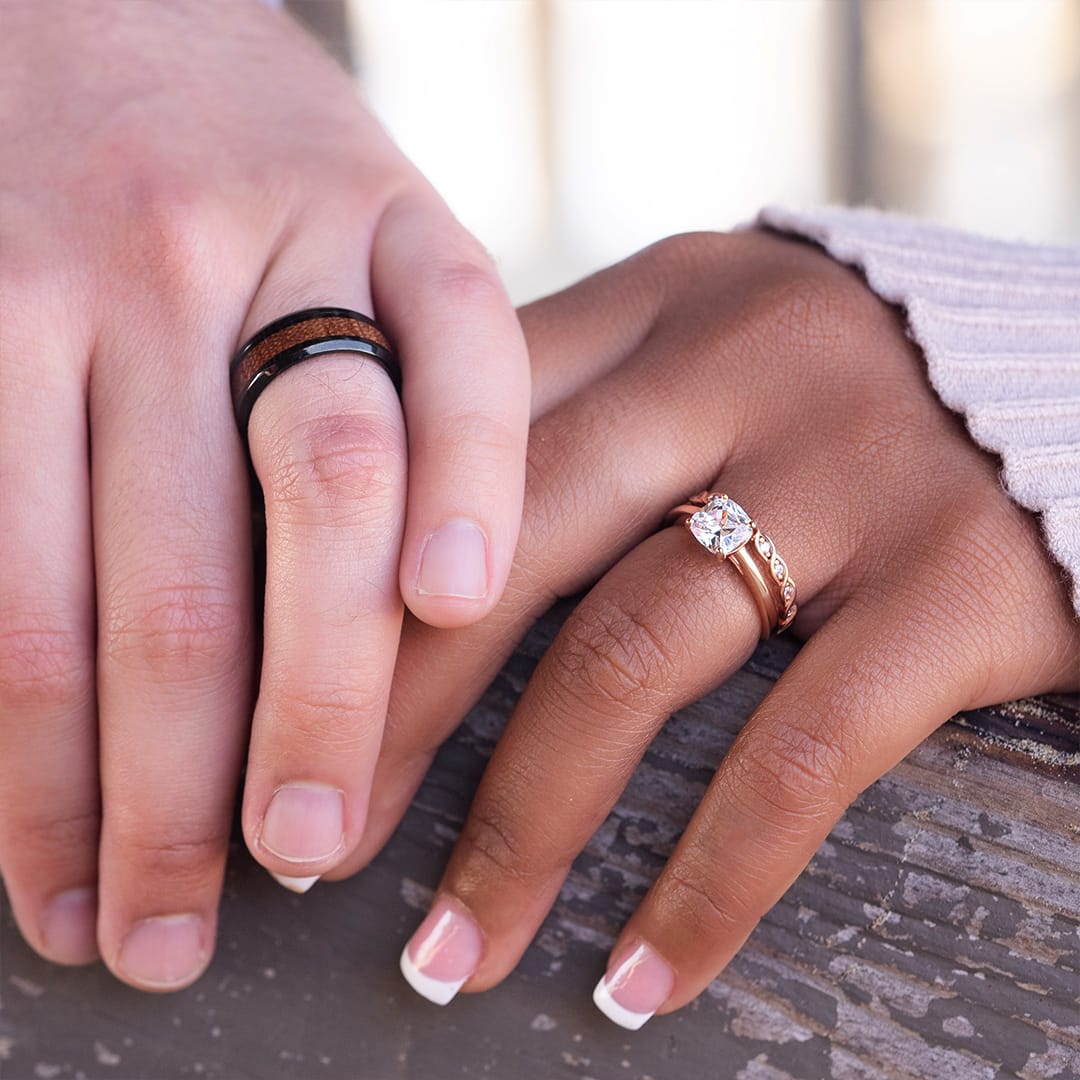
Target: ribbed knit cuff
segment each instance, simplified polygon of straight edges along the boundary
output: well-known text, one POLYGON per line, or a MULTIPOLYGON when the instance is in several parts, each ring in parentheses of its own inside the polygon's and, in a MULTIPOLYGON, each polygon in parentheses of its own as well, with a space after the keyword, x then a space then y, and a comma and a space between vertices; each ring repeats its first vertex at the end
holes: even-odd
POLYGON ((1049 552, 1071 576, 1073 603, 1080 617, 1080 248, 1036 245, 986 238, 903 217, 865 209, 827 208, 804 213, 771 206, 760 213, 756 225, 799 235, 819 244, 836 259, 860 268, 872 290, 906 310, 910 335, 924 352, 930 382, 944 404, 962 415, 975 442, 1002 457, 1004 487, 1016 502, 1040 516, 1049 552))

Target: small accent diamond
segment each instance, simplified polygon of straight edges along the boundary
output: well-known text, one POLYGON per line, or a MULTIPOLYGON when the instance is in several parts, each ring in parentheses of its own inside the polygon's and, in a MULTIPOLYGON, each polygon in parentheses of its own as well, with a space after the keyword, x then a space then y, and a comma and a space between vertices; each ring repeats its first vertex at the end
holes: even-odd
POLYGON ((759 534, 756 539, 756 546, 761 555, 766 559, 770 559, 773 553, 773 548, 769 539, 763 535, 759 534))
POLYGON ((795 595, 795 590, 793 585, 790 581, 783 586, 782 595, 785 605, 790 605, 795 595))
POLYGON ((712 553, 728 556, 748 542, 752 534, 751 520, 745 510, 731 499, 720 495, 711 497, 704 507, 689 518, 690 530, 696 539, 712 553))
POLYGON ((786 568, 782 559, 778 556, 774 558, 772 565, 772 571, 775 578, 778 582, 782 581, 786 572, 786 568))

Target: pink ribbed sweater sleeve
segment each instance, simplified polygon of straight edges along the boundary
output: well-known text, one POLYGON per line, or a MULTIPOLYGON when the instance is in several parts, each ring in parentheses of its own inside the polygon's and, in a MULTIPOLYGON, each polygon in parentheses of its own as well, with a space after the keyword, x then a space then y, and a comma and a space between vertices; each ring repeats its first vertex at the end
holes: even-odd
POLYGON ((986 238, 903 217, 864 209, 828 208, 804 213, 772 206, 762 211, 755 224, 812 239, 837 259, 861 269, 870 287, 882 298, 905 309, 910 334, 925 356, 929 380, 944 404, 962 415, 976 443, 1001 456, 1003 485, 1015 501, 1040 516, 1049 553, 1070 575, 1073 603, 1080 617, 1080 248, 1044 246, 986 238))

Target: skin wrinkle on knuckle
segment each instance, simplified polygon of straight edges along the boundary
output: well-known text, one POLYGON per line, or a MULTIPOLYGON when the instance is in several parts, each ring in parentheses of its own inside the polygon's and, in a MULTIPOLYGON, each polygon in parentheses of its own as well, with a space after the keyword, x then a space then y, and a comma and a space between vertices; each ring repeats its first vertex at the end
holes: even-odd
POLYGON ((688 274, 696 276, 700 268, 726 256, 731 247, 732 237, 722 232, 692 231, 671 235, 654 242, 628 259, 627 263, 640 263, 649 268, 651 277, 656 279, 650 283, 654 289, 658 283, 666 290, 683 281, 688 274))
POLYGON ((845 747, 815 733, 812 722, 802 724, 781 722, 751 731, 736 741, 726 758, 729 797, 744 802, 748 792, 758 810, 768 814, 769 829, 781 835, 788 833, 798 836, 807 826, 834 818, 847 806, 852 795, 845 758, 845 747))
MULTIPOLYGON (((66 867, 70 862, 71 848, 89 848, 96 847, 100 827, 100 815, 96 804, 90 809, 59 810, 53 801, 43 798, 33 801, 32 811, 18 810, 9 805, 5 809, 3 835, 17 839, 17 843, 12 843, 11 848, 17 847, 22 858, 28 853, 49 862, 62 860, 66 867)), ((0 856, 6 859, 11 853, 6 844, 0 849, 0 856)))
POLYGON ((505 292, 497 277, 491 258, 479 244, 474 244, 472 250, 454 257, 435 257, 420 267, 416 293, 420 297, 427 295, 436 297, 439 303, 457 310, 484 312, 496 307, 508 305, 505 292))
POLYGON ((382 712, 380 703, 374 695, 339 682, 319 684, 306 675, 302 681, 275 686, 267 690, 268 700, 273 700, 273 710, 285 730, 285 737, 291 745, 303 746, 308 754, 316 750, 331 757, 342 756, 354 757, 359 753, 377 749, 382 730, 382 712))
POLYGON ((118 260, 133 271, 131 278, 174 308, 174 298, 211 295, 218 262, 220 228, 229 220, 205 179, 168 165, 160 152, 151 150, 133 163, 133 167, 124 173, 121 196, 123 219, 133 225, 117 234, 118 260))
POLYGON ((76 709, 91 700, 94 684, 93 662, 89 644, 78 631, 43 619, 32 625, 11 615, 0 628, 0 706, 4 709, 36 709, 60 706, 76 709))
POLYGON ((663 692, 670 682, 673 658, 661 636, 629 608, 615 605, 608 598, 603 608, 599 604, 587 613, 574 613, 564 626, 556 642, 556 659, 547 673, 562 692, 583 703, 589 711, 620 718, 628 713, 635 717, 650 715, 663 701, 663 692))
MULTIPOLYGON (((774 254, 749 274, 755 287, 746 293, 730 332, 741 356, 773 359, 769 363, 783 362, 783 377, 791 379, 791 361, 804 356, 808 362, 797 367, 804 394, 829 400, 835 394, 850 398, 850 383, 853 378, 861 385, 875 376, 864 358, 869 348, 880 354, 863 327, 869 312, 875 324, 880 321, 881 303, 865 286, 845 272, 838 275, 835 266, 823 255, 804 266, 801 260, 811 253, 799 252, 799 265, 776 264, 774 254), (822 364, 822 355, 832 358, 830 363, 822 364)), ((757 373, 760 361, 751 368, 757 373)), ((775 422, 782 423, 784 418, 774 417, 775 422)))
POLYGON ((808 275, 800 275, 778 288, 774 296, 773 326, 789 341, 805 343, 820 351, 846 352, 850 342, 853 311, 847 293, 839 291, 829 283, 808 275))
POLYGON ((481 884, 492 877, 513 882, 528 887, 548 876, 542 859, 538 859, 524 837, 518 838, 508 824, 514 817, 513 813, 506 813, 496 805, 489 805, 486 799, 479 799, 473 806, 458 841, 465 856, 463 880, 475 880, 481 884), (483 866, 482 870, 474 866, 478 862, 483 866))
POLYGON ((439 430, 426 432, 423 437, 424 449, 445 473, 456 478, 467 478, 469 485, 486 491, 491 484, 500 480, 506 472, 506 463, 518 457, 523 445, 523 439, 507 422, 496 416, 477 411, 453 415, 439 430))
POLYGON ((167 672, 170 683, 187 684, 219 679, 235 669, 244 637, 244 621, 235 592, 227 583, 219 584, 212 579, 222 575, 210 571, 202 581, 193 575, 140 592, 115 590, 105 605, 99 650, 117 668, 141 674, 152 672, 158 679, 167 672))
POLYGON ((694 868, 685 857, 675 856, 664 868, 661 887, 656 898, 658 912, 669 924, 696 927, 696 937, 713 945, 720 939, 740 930, 746 920, 744 912, 730 903, 730 896, 716 886, 716 868, 694 868))
POLYGON ((306 420, 269 439, 265 449, 266 481, 275 509, 297 515, 302 522, 321 522, 330 514, 335 520, 362 522, 391 513, 402 491, 405 473, 405 449, 401 431, 396 425, 369 415, 338 413, 306 420))
POLYGON ((224 865, 228 844, 228 832, 217 820, 189 821, 183 812, 166 817, 157 806, 152 814, 146 807, 132 805, 110 815, 106 823, 107 841, 123 862, 125 878, 143 883, 142 894, 150 893, 154 885, 163 890, 179 893, 205 888, 209 876, 224 865))

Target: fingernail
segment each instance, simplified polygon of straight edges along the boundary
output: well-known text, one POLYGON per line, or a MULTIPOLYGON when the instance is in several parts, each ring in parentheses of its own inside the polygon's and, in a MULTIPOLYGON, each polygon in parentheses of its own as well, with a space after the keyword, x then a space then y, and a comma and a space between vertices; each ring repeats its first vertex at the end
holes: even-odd
POLYGON ((344 797, 340 790, 318 783, 296 783, 281 787, 274 793, 265 815, 259 839, 260 846, 280 859, 290 862, 308 862, 326 859, 344 846, 344 797))
POLYGON ((166 989, 178 988, 188 982, 200 971, 206 960, 207 953, 202 940, 203 923, 201 917, 191 914, 147 918, 136 923, 124 938, 116 963, 117 968, 134 982, 147 988, 166 989))
POLYGON ((674 983, 674 971, 649 945, 641 944, 628 955, 617 967, 598 982, 593 995, 594 1004, 612 1021, 629 1030, 639 1030, 671 994, 674 983))
POLYGON ((417 592, 426 595, 472 599, 484 598, 487 593, 486 541, 484 532, 473 522, 466 519, 453 519, 428 536, 423 549, 416 585, 417 592))
POLYGON ((50 959, 57 963, 75 965, 87 964, 97 959, 99 955, 96 939, 97 891, 92 887, 82 887, 66 891, 56 896, 48 905, 42 914, 40 926, 44 945, 50 959))
POLYGON ((280 884, 284 887, 296 893, 302 894, 307 892, 319 879, 320 875, 304 877, 294 877, 271 872, 271 876, 280 884))
POLYGON ((435 1004, 446 1005, 478 967, 483 952, 483 938, 478 926, 462 909, 445 898, 440 898, 432 908, 428 915, 402 951, 400 962, 402 974, 417 993, 435 1004))

